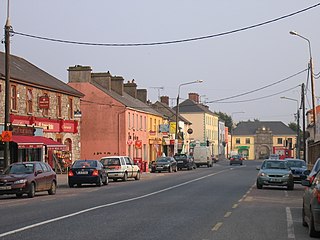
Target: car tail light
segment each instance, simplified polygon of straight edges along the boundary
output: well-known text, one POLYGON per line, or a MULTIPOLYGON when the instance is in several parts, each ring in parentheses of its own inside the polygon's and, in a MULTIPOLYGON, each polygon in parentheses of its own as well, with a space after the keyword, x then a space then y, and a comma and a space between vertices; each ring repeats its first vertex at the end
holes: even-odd
POLYGON ((98 170, 95 169, 92 174, 92 176, 98 176, 99 174, 98 170))
POLYGON ((234 160, 234 158, 230 158, 230 160, 234 160))
POLYGON ((74 174, 71 169, 70 171, 69 169, 68 176, 74 176, 74 174))

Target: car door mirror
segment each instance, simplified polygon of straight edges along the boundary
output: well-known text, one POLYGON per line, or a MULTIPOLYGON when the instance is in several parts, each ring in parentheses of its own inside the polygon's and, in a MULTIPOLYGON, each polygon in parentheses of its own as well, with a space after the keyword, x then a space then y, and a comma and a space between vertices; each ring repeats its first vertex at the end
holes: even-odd
POLYGON ((44 172, 41 170, 37 170, 36 172, 36 176, 44 172))
POLYGON ((256 170, 260 170, 261 168, 262 167, 258 166, 257 165, 256 170))
POLYGON ((311 186, 311 182, 308 180, 302 180, 301 183, 302 186, 310 187, 311 186))
POLYGON ((305 175, 308 175, 312 172, 310 170, 306 170, 302 173, 305 175))

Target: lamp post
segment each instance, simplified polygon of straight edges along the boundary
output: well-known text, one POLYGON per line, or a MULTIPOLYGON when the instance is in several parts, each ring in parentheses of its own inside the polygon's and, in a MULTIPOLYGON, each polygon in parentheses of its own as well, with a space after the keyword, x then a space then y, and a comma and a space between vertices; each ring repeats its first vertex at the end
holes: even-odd
POLYGON ((246 112, 240 111, 236 112, 232 112, 231 115, 232 124, 231 129, 231 142, 230 151, 234 150, 233 149, 233 140, 232 142, 233 138, 233 115, 235 114, 239 114, 244 113, 246 112))
POLYGON ((202 80, 198 80, 194 81, 183 83, 178 86, 178 91, 176 107, 176 121, 175 136, 175 140, 174 153, 178 153, 178 128, 180 127, 178 127, 179 106, 179 100, 180 90, 181 86, 197 83, 201 83, 204 81, 202 80))
POLYGON ((309 39, 301 35, 294 31, 292 31, 288 32, 292 35, 297 36, 307 41, 308 42, 309 50, 309 65, 311 76, 311 86, 312 98, 312 102, 313 120, 314 124, 313 129, 314 127, 314 139, 316 142, 316 114, 315 97, 315 89, 314 82, 313 67, 313 63, 311 51, 311 44, 309 39))
POLYGON ((281 97, 281 99, 285 99, 293 101, 296 101, 297 103, 297 131, 296 148, 296 158, 299 158, 300 160, 300 125, 299 121, 300 117, 299 105, 299 101, 295 99, 286 97, 281 97))

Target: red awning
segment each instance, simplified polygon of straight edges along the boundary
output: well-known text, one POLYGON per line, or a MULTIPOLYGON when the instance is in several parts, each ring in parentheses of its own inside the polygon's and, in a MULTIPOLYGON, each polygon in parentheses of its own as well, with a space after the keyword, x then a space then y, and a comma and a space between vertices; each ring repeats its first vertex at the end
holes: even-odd
POLYGON ((48 138, 41 136, 12 136, 12 141, 18 144, 18 148, 42 148, 44 144, 47 148, 48 148, 56 150, 64 150, 66 146, 60 143, 49 138, 48 138))

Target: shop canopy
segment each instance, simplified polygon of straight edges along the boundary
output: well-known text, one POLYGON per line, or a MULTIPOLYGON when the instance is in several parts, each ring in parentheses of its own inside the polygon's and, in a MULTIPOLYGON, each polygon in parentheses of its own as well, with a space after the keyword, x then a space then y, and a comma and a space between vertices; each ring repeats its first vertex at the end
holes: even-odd
POLYGON ((60 143, 49 138, 48 138, 41 136, 12 136, 12 141, 16 143, 17 143, 19 149, 28 148, 41 148, 44 146, 45 146, 50 149, 57 150, 64 150, 66 146, 61 143, 60 143))

